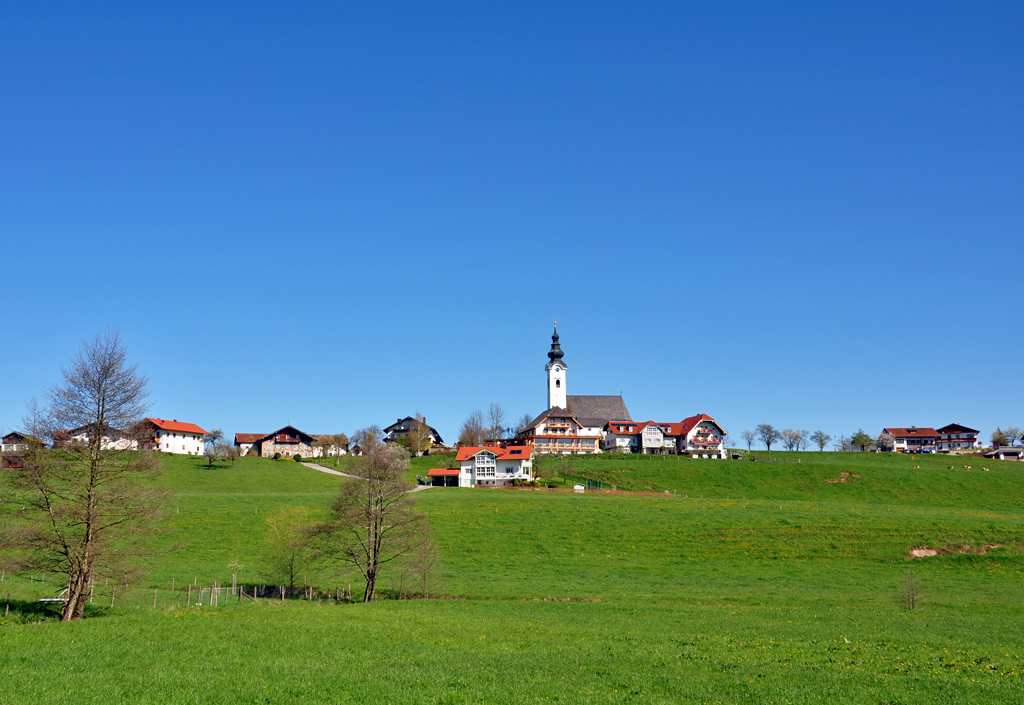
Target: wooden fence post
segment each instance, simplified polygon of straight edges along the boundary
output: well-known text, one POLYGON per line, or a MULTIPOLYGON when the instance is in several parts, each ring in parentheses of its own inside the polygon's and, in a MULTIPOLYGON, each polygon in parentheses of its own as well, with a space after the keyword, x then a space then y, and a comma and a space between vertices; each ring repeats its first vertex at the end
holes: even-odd
POLYGON ((187 591, 187 606, 191 606, 191 597, 192 587, 193 586, 189 585, 187 591))
POLYGON ((116 587, 115 585, 112 589, 111 602, 110 607, 113 608, 114 604, 114 600, 116 591, 116 587))
POLYGON ((157 602, 157 595, 158 589, 154 589, 154 593, 153 606, 155 609, 157 602))

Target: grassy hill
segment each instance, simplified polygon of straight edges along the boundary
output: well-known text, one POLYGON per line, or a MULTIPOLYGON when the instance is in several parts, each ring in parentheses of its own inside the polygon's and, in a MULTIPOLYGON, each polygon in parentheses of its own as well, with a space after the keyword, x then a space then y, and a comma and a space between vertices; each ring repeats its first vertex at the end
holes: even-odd
MULTIPOLYGON (((0 586, 13 594, 12 617, 0 621, 0 700, 102 702, 553 702, 1012 702, 1020 698, 1024 652, 1020 607, 1024 594, 1024 466, 1007 462, 866 454, 773 453, 774 463, 623 456, 571 459, 563 481, 598 480, 626 489, 671 490, 678 498, 434 488, 416 495, 444 555, 443 599, 347 604, 270 600, 185 609, 183 592, 169 592, 170 582, 230 583, 232 561, 246 565, 239 575, 250 586, 264 580, 258 552, 266 514, 295 503, 323 513, 341 479, 286 461, 246 460, 228 468, 208 469, 200 458, 168 458, 161 483, 175 491, 177 508, 145 582, 109 607, 109 592, 101 591, 93 618, 71 625, 36 623, 30 598, 54 593, 53 584, 8 576, 0 586), (904 611, 895 602, 910 566, 926 585, 924 609, 904 611), (911 548, 934 547, 941 555, 909 562, 911 548)), ((309 578, 322 588, 356 580, 325 570, 309 578)), ((422 474, 440 458, 416 460, 410 474, 422 474)))

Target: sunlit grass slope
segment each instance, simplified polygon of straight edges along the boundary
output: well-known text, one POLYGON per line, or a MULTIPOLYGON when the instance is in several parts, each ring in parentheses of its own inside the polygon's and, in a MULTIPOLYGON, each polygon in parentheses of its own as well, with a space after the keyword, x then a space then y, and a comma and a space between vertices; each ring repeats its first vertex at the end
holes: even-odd
MULTIPOLYGON (((13 594, 14 613, 0 628, 0 702, 70 702, 652 702, 1015 702, 1020 699, 1024 653, 1020 606, 1024 597, 1024 468, 1011 463, 867 454, 772 454, 786 463, 649 458, 576 459, 570 479, 615 477, 620 487, 674 491, 679 497, 643 497, 490 490, 432 489, 416 494, 443 554, 442 599, 342 605, 294 600, 235 601, 222 597, 220 607, 184 608, 184 592, 169 592, 170 582, 230 583, 233 563, 248 586, 266 581, 258 554, 266 514, 299 503, 322 515, 342 480, 288 461, 244 460, 231 467, 208 469, 201 458, 169 458, 159 483, 175 491, 176 503, 145 583, 110 604, 105 585, 88 620, 74 625, 34 624, 32 598, 55 593, 53 584, 6 576, 1 586, 13 594), (926 585, 924 608, 908 613, 895 605, 903 576, 910 565, 926 585), (911 548, 939 548, 942 556, 907 562, 911 548), (827 483, 849 471, 848 483, 827 483)), ((309 578, 320 587, 357 580, 323 570, 309 578)), ((418 459, 412 474, 422 474, 436 459, 418 459)))

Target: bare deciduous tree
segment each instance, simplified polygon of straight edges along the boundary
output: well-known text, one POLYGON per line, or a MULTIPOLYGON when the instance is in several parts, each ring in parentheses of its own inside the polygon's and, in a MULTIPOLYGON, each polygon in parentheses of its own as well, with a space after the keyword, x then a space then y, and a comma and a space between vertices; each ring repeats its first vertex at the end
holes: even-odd
POLYGON ((803 432, 799 430, 785 429, 780 433, 783 444, 788 451, 794 451, 799 449, 803 439, 803 432))
POLYGON ((346 481, 337 500, 331 505, 331 518, 318 527, 319 547, 324 557, 352 565, 359 570, 366 582, 364 602, 373 601, 380 571, 388 564, 414 552, 427 538, 428 527, 424 516, 413 508, 416 499, 409 492, 414 486, 402 476, 409 463, 408 453, 401 446, 376 444, 352 467, 359 478, 346 481))
POLYGON ((235 462, 240 456, 240 452, 237 446, 231 445, 227 447, 226 455, 231 464, 232 469, 234 469, 235 462))
POLYGON ((63 575, 66 593, 61 619, 67 621, 83 618, 90 583, 99 568, 130 578, 137 572, 136 557, 151 552, 149 538, 164 513, 169 493, 152 489, 148 479, 160 465, 156 454, 131 450, 131 444, 103 442, 110 429, 136 429, 147 411, 147 379, 128 361, 127 353, 116 331, 83 342, 83 348, 62 371, 62 382, 47 389, 45 408, 32 401, 26 425, 34 438, 19 467, 5 469, 5 484, 19 493, 24 511, 9 514, 2 541, 7 564, 26 570, 43 570, 63 575), (44 443, 63 436, 61 429, 86 428, 86 442, 66 445, 58 450, 48 450, 44 443))
POLYGON ((487 439, 497 442, 503 438, 505 434, 505 412, 499 404, 492 402, 489 406, 487 414, 487 439))
POLYGON ((911 611, 917 608, 924 600, 924 591, 925 587, 924 583, 914 577, 913 570, 908 568, 903 579, 899 595, 899 601, 902 608, 911 611))
POLYGON ((463 446, 483 446, 485 437, 487 433, 487 429, 485 425, 484 416, 480 410, 472 411, 460 428, 459 437, 459 444, 463 446))
POLYGON ((781 433, 770 424, 759 424, 756 428, 757 433, 761 441, 766 447, 766 449, 770 452, 772 445, 781 439, 781 433))
POLYGON ((384 434, 378 425, 372 425, 356 431, 353 435, 354 443, 359 446, 363 454, 366 455, 378 449, 383 443, 384 434))
POLYGON ((220 456, 220 445, 224 435, 221 429, 213 429, 205 434, 203 438, 204 442, 204 452, 208 459, 208 469, 212 467, 213 460, 220 456))
POLYGON ((297 576, 306 572, 312 566, 313 554, 311 545, 313 524, 305 507, 301 506, 284 507, 267 519, 262 556, 270 577, 274 580, 274 584, 286 584, 290 590, 294 591, 297 576))
POLYGON ((1004 430, 1004 434, 1007 440, 1007 445, 1014 445, 1017 441, 1021 439, 1021 431, 1020 427, 1010 426, 1004 430))
POLYGON ((824 449, 833 438, 829 435, 820 430, 815 432, 811 437, 811 440, 819 447, 819 451, 823 451, 824 449))
POLYGON ((519 419, 514 429, 515 435, 517 436, 523 433, 528 430, 533 419, 528 413, 519 419))
POLYGON ((756 436, 754 432, 749 430, 746 430, 742 432, 741 436, 748 447, 748 451, 750 451, 755 440, 756 440, 756 436))
POLYGON ((426 422, 425 416, 417 411, 413 420, 410 424, 407 436, 409 450, 414 455, 420 455, 431 446, 431 431, 426 422))

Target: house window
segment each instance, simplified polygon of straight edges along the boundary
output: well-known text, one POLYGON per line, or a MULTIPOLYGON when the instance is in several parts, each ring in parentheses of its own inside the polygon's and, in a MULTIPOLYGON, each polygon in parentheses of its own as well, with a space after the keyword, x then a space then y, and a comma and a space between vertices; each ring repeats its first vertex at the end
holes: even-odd
POLYGON ((556 385, 555 383, 556 388, 559 388, 560 386, 560 380, 557 380, 556 378, 556 385))

